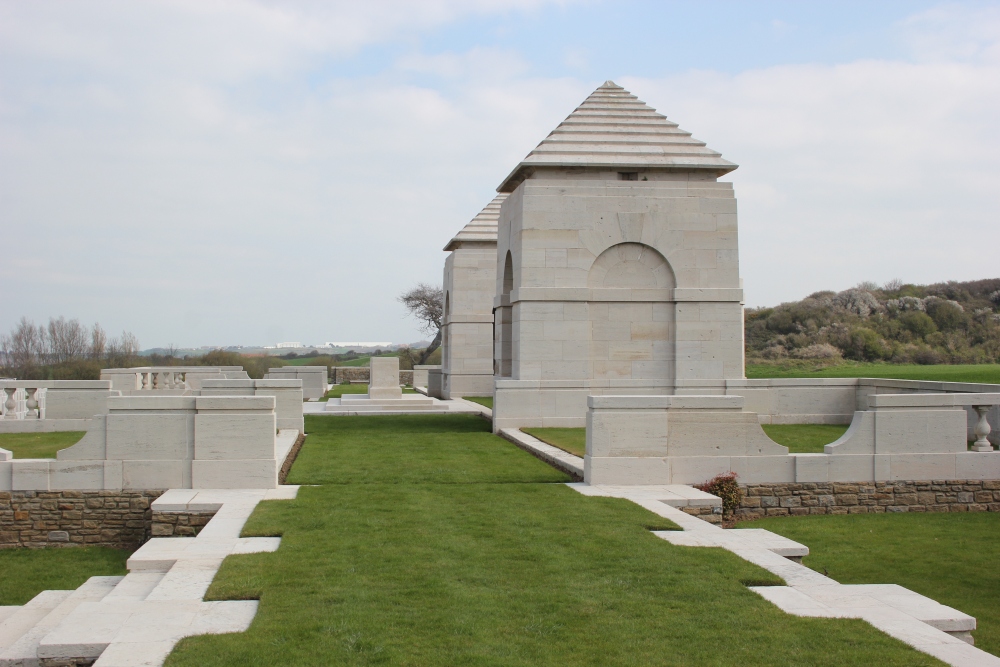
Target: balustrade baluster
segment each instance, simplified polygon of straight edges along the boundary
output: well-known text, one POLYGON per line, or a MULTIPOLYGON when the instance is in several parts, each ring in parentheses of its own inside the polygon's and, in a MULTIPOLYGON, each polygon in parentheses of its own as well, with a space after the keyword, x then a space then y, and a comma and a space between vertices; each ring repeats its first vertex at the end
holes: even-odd
POLYGON ((992 406, 987 405, 985 406, 973 406, 979 416, 979 420, 974 430, 977 439, 974 443, 972 449, 978 452, 993 452, 992 445, 987 438, 991 431, 991 427, 987 419, 987 415, 992 406))
POLYGON ((17 402, 14 397, 17 390, 16 388, 6 387, 4 391, 7 397, 4 403, 5 412, 4 417, 6 419, 17 419, 17 402))
POLYGON ((25 419, 40 419, 39 408, 37 397, 38 388, 25 388, 25 400, 26 410, 25 419))

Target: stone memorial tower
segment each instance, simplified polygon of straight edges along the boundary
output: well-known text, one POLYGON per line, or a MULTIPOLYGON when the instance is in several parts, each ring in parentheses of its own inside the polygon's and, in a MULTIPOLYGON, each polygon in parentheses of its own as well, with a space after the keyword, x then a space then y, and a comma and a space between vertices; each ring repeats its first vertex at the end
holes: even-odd
POLYGON ((678 382, 744 377, 742 287, 739 273, 736 204, 731 183, 716 180, 737 167, 612 81, 604 83, 573 112, 516 167, 497 190, 508 195, 500 209, 497 243, 497 275, 494 302, 494 429, 523 426, 585 426, 588 395, 672 394, 678 382))
POLYGON ((496 278, 497 236, 497 223, 500 207, 507 194, 503 193, 498 195, 453 238, 444 249, 449 254, 445 263, 443 284, 445 295, 444 319, 442 329, 442 397, 446 399, 462 396, 490 396, 493 392, 493 302, 496 278))

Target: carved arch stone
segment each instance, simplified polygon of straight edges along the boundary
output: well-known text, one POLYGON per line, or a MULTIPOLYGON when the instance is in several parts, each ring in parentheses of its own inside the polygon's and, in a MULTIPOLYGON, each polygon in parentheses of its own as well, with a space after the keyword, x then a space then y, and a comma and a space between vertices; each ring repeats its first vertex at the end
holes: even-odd
POLYGON ((588 274, 588 288, 671 289, 677 287, 674 273, 668 261, 654 248, 640 243, 626 242, 612 246, 604 251, 594 262, 588 274))

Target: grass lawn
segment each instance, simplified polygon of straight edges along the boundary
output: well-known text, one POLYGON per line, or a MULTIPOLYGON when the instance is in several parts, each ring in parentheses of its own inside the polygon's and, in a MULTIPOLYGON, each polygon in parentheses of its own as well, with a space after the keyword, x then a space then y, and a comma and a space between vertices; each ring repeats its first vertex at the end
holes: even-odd
POLYGON ((132 552, 104 547, 77 547, 73 548, 32 549, 0 549, 0 605, 23 605, 43 590, 75 590, 91 576, 127 575, 126 562, 132 552))
POLYGON ((861 377, 1000 384, 1000 364, 958 365, 900 365, 873 363, 847 362, 831 366, 816 362, 801 362, 778 362, 773 364, 751 363, 746 364, 746 376, 751 379, 774 378, 846 378, 861 377))
POLYGON ((806 424, 785 424, 775 425, 762 425, 763 430, 774 441, 789 448, 789 453, 823 453, 825 444, 829 444, 840 438, 848 429, 848 425, 806 424))
POLYGON ((85 435, 85 431, 65 431, 61 432, 27 433, 0 433, 0 449, 6 449, 13 453, 14 458, 54 458, 57 451, 64 449, 75 444, 85 435))
POLYGON ((585 456, 586 442, 586 429, 581 427, 573 428, 531 427, 520 430, 548 444, 580 457, 585 456))
POLYGON ((227 557, 207 595, 208 599, 260 599, 259 611, 247 633, 193 637, 182 640, 166 663, 171 666, 342 665, 484 666, 589 665, 941 665, 858 620, 800 618, 787 615, 746 589, 743 581, 776 581, 772 575, 723 550, 676 547, 650 534, 649 529, 672 529, 671 523, 621 499, 585 497, 558 482, 567 478, 509 443, 490 434, 487 422, 469 415, 306 418, 309 436, 288 481, 322 485, 301 487, 298 500, 260 503, 243 534, 283 536, 278 552, 227 557))
MULTIPOLYGON (((332 387, 320 401, 325 401, 331 398, 339 398, 345 394, 367 394, 368 390, 368 384, 339 384, 332 387)), ((402 390, 404 394, 413 394, 417 392, 411 387, 404 387, 402 390)))
POLYGON ((493 397, 491 396, 476 397, 470 396, 463 396, 462 398, 468 401, 476 403, 486 407, 492 410, 493 408, 493 397))
POLYGON ((828 515, 797 517, 771 517, 747 523, 747 527, 765 528, 807 545, 811 553, 802 561, 808 566, 846 584, 873 583, 891 583, 903 586, 976 617, 978 628, 973 634, 977 647, 1000 656, 1000 572, 995 563, 1000 544, 1000 515, 993 513, 887 513, 858 515, 828 515))

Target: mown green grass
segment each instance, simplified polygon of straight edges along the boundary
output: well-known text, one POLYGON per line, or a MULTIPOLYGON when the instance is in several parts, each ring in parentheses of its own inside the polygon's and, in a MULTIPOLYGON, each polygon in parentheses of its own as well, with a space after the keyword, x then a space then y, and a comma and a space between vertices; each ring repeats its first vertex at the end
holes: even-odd
POLYGON ((762 425, 764 432, 774 441, 789 448, 789 453, 823 453, 825 445, 833 442, 841 437, 848 429, 848 425, 806 424, 773 424, 771 425, 762 425))
POLYGON ((57 452, 75 444, 85 435, 85 431, 64 431, 60 432, 28 433, 0 433, 0 449, 6 449, 13 453, 14 458, 55 458, 57 452))
POLYGON ((493 397, 491 396, 476 397, 470 396, 463 396, 462 398, 468 401, 476 403, 493 410, 493 397))
POLYGON ((246 526, 244 535, 282 535, 281 547, 275 552, 227 558, 207 595, 211 599, 259 598, 259 611, 247 633, 183 639, 166 664, 173 666, 340 665, 484 666, 589 665, 933 665, 941 664, 857 620, 811 619, 788 616, 747 589, 743 581, 777 582, 773 575, 723 550, 675 547, 649 533, 675 525, 622 499, 584 497, 554 480, 565 479, 523 451, 485 431, 486 423, 472 416, 426 416, 307 419, 308 440, 292 470, 293 481, 326 484, 300 489, 298 500, 261 503, 246 526))
POLYGON ((804 544, 810 548, 810 555, 803 559, 804 564, 844 584, 898 584, 976 617, 978 628, 973 634, 977 647, 1000 656, 1000 570, 996 566, 996 555, 1000 549, 1000 515, 992 513, 887 513, 856 515, 826 515, 795 517, 773 517, 747 523, 747 527, 764 528, 804 544))
POLYGON ((776 378, 848 378, 863 377, 895 379, 1000 384, 1000 364, 954 365, 898 365, 877 363, 847 362, 831 366, 815 362, 750 363, 746 364, 746 377, 753 379, 776 378))
POLYGON ((288 477, 288 484, 352 484, 530 482, 569 482, 568 476, 552 468, 491 433, 489 423, 477 415, 457 415, 402 415, 346 417, 306 416, 307 447, 302 449, 288 477))
POLYGON ((530 427, 532 428, 521 428, 520 430, 546 443, 559 448, 569 453, 582 457, 586 454, 586 428, 581 428, 530 427))
POLYGON ((126 561, 132 552, 104 547, 77 547, 71 548, 36 549, 0 549, 0 605, 23 605, 43 590, 74 590, 92 576, 111 576, 127 574, 126 561))

